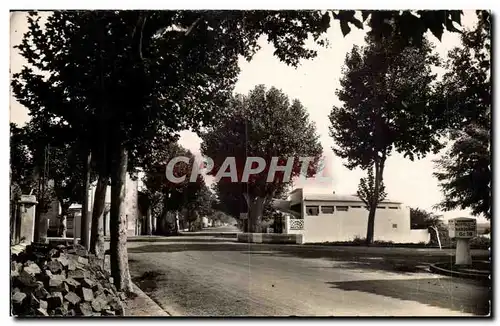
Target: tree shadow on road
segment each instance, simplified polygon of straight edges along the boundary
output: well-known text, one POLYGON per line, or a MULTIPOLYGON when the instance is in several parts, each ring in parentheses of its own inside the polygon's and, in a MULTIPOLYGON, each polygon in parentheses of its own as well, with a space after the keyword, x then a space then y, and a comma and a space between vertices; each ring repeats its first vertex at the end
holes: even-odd
POLYGON ((430 278, 428 279, 392 280, 371 280, 357 281, 335 282, 326 282, 334 288, 346 291, 354 291, 365 292, 395 298, 402 300, 414 301, 433 306, 484 316, 489 314, 490 310, 490 306, 491 292, 489 288, 481 286, 480 284, 473 281, 465 281, 468 283, 477 286, 473 286, 474 291, 470 291, 471 287, 465 287, 457 282, 463 283, 465 280, 458 280, 451 278, 438 279, 430 278))
POLYGON ((158 283, 160 279, 164 274, 160 272, 154 271, 148 271, 141 274, 143 275, 137 276, 132 278, 132 281, 138 285, 143 291, 148 292, 156 288, 158 283))
POLYGON ((135 239, 129 242, 130 243, 166 243, 164 244, 173 243, 183 242, 190 243, 204 243, 211 242, 218 243, 223 242, 228 243, 233 239, 229 238, 217 237, 198 238, 183 236, 175 236, 177 237, 168 238, 148 239, 135 239))
POLYGON ((254 255, 285 258, 290 257, 309 259, 323 259, 343 262, 339 265, 336 265, 330 268, 362 269, 367 270, 379 271, 381 270, 396 273, 405 274, 418 273, 426 270, 428 265, 432 263, 449 261, 454 258, 445 253, 429 255, 418 251, 411 252, 405 251, 406 252, 388 250, 381 254, 374 254, 368 250, 351 252, 347 249, 338 250, 330 247, 320 248, 316 248, 304 246, 293 246, 266 244, 252 244, 215 242, 211 240, 195 239, 189 243, 178 243, 176 239, 170 243, 150 244, 127 248, 129 253, 157 253, 190 252, 216 251, 239 252, 245 255, 254 255))

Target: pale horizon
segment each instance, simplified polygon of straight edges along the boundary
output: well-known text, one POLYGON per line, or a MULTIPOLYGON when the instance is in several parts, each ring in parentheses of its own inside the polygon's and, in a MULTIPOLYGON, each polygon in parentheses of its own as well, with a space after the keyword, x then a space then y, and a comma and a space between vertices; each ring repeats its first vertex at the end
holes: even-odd
MULTIPOLYGON (((330 123, 328 116, 333 105, 342 105, 334 93, 339 86, 339 80, 346 53, 355 45, 364 45, 365 31, 353 28, 350 34, 344 38, 337 23, 328 30, 329 48, 319 48, 317 58, 305 61, 296 69, 280 62, 273 54, 273 47, 263 40, 260 43, 262 49, 256 54, 251 62, 241 59, 239 63, 241 70, 235 89, 236 93, 246 94, 258 84, 264 84, 268 88, 273 86, 283 91, 291 99, 299 99, 309 113, 311 120, 315 122, 325 156, 328 161, 328 172, 333 181, 329 184, 316 183, 312 180, 296 183, 295 188, 303 187, 306 192, 322 193, 355 194, 360 178, 365 176, 362 170, 356 169, 351 171, 344 167, 342 160, 334 155, 332 150, 333 142, 328 129, 330 123)), ((441 153, 436 155, 430 153, 426 158, 412 162, 398 154, 392 154, 387 160, 384 177, 388 198, 401 201, 408 206, 424 209, 442 215, 445 220, 456 217, 472 217, 469 210, 456 210, 447 212, 437 211, 431 208, 443 198, 436 179, 432 175, 435 166, 432 161, 440 157, 441 153)), ((18 72, 26 62, 12 46, 19 44, 27 28, 25 12, 11 13, 10 20, 11 27, 10 36, 11 40, 10 61, 11 74, 18 72)), ((456 46, 460 45, 459 34, 444 32, 441 42, 431 35, 427 36, 436 46, 436 52, 445 59, 447 52, 456 46)), ((29 119, 27 110, 10 95, 10 121, 23 126, 29 119)), ((181 131, 179 144, 199 156, 201 139, 194 133, 189 131, 181 131)), ((475 11, 464 11, 462 22, 463 27, 471 28, 475 23, 475 11)), ((488 221, 481 216, 476 218, 481 223, 488 221)), ((211 184, 211 177, 206 177, 207 186, 211 184)))

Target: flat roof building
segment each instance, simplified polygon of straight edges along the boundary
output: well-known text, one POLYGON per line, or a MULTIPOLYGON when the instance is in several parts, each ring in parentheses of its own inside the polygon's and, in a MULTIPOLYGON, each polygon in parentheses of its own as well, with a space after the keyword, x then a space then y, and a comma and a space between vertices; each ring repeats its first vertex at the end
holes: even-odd
MULTIPOLYGON (((312 243, 317 242, 340 242, 351 241, 357 238, 362 239, 366 238, 367 225, 369 212, 365 204, 359 197, 354 195, 326 194, 308 194, 299 188, 291 192, 288 200, 273 200, 273 206, 284 213, 288 214, 283 232, 287 234, 301 234, 304 242, 312 243)), ((430 242, 430 236, 427 230, 410 230, 410 210, 399 201, 387 199, 379 204, 375 215, 374 241, 384 241, 398 243, 409 243, 430 242)))

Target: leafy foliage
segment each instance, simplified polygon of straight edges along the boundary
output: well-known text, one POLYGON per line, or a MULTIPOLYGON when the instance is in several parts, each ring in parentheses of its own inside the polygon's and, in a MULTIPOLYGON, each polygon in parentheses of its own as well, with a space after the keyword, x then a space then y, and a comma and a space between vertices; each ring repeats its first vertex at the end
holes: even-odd
POLYGON ((437 138, 437 126, 433 123, 434 111, 430 104, 433 99, 431 84, 436 76, 430 72, 431 65, 439 64, 428 42, 424 42, 421 48, 409 47, 402 50, 392 51, 393 39, 387 39, 380 43, 375 43, 368 37, 368 45, 362 48, 355 46, 346 58, 340 89, 336 93, 343 105, 332 109, 330 116, 331 125, 330 134, 334 139, 336 145, 333 149, 335 154, 347 160, 346 166, 351 169, 355 167, 367 168, 380 158, 388 156, 393 149, 412 159, 421 157, 431 150, 436 152, 442 147, 437 138))
POLYGON ((212 215, 209 217, 214 221, 220 221, 221 223, 234 224, 236 222, 234 218, 227 214, 221 211, 214 211, 212 215))
MULTIPOLYGON (((311 176, 315 174, 322 151, 314 124, 310 122, 305 109, 300 102, 296 100, 290 103, 288 97, 276 88, 266 90, 264 86, 258 85, 247 96, 237 95, 230 101, 226 113, 216 124, 200 135, 203 141, 201 148, 203 155, 210 157, 214 162, 214 167, 209 174, 215 175, 228 169, 223 164, 227 157, 234 157, 237 180, 233 180, 229 177, 222 177, 218 182, 216 188, 219 199, 226 208, 226 212, 236 217, 242 212, 251 212, 257 209, 260 220, 264 208, 273 197, 281 196, 287 191, 293 177, 297 176, 302 172, 300 157, 313 157, 313 162, 308 166, 307 175, 311 176), (262 171, 249 176, 248 180, 243 180, 243 173, 248 157, 258 157, 263 159, 264 166, 262 171), (276 162, 280 166, 284 166, 289 158, 292 167, 290 177, 285 177, 284 171, 278 171, 268 179, 269 171, 273 157, 278 158, 276 162)), ((255 161, 251 168, 257 168, 255 161)))
POLYGON ((34 167, 32 154, 27 144, 26 137, 26 128, 19 128, 15 123, 10 123, 10 159, 11 183, 15 183, 19 190, 19 192, 29 193, 31 189, 34 189, 35 185, 33 177, 33 171, 34 167))
POLYGON ((491 162, 491 106, 492 102, 491 91, 491 18, 489 13, 485 11, 478 11, 478 26, 473 30, 466 31, 462 36, 462 47, 456 48, 449 53, 448 72, 444 77, 439 89, 442 96, 442 103, 447 107, 445 118, 449 121, 451 129, 450 136, 452 143, 451 148, 436 163, 438 170, 435 174, 439 182, 445 198, 437 207, 447 210, 459 208, 463 209, 470 208, 473 215, 481 215, 491 220, 491 183, 492 179, 491 162))
POLYGON ((490 220, 492 215, 491 208, 492 201, 491 194, 491 187, 492 175, 490 166, 491 162, 490 143, 490 131, 489 127, 483 128, 469 124, 464 131, 456 131, 460 134, 453 144, 450 150, 444 154, 442 158, 436 161, 438 169, 434 174, 437 178, 439 182, 445 198, 437 207, 447 210, 459 208, 463 209, 470 208, 473 215, 482 215, 490 220))
POLYGON ((375 186, 376 187, 374 174, 372 169, 370 167, 367 171, 367 178, 361 178, 358 187, 357 195, 365 204, 368 208, 373 205, 377 205, 385 199, 387 195, 385 191, 385 187, 382 180, 380 182, 378 192, 377 194, 375 190, 375 186))
POLYGON ((432 213, 419 208, 410 208, 410 224, 412 229, 426 229, 433 226, 438 226, 443 223, 439 216, 432 213))
POLYGON ((442 35, 445 30, 452 32, 459 32, 454 23, 461 25, 461 19, 462 11, 458 10, 422 10, 412 11, 408 10, 402 11, 378 11, 366 10, 362 12, 363 19, 370 17, 369 25, 372 29, 373 34, 378 38, 388 37, 393 35, 404 40, 407 40, 407 44, 419 46, 425 39, 424 35, 428 30, 437 38, 441 40, 442 35))
POLYGON ((38 119, 32 119, 23 129, 11 124, 11 168, 13 172, 13 180, 20 185, 22 191, 26 193, 32 192, 36 195, 39 202, 38 209, 45 213, 54 197, 59 201, 63 208, 67 208, 72 203, 78 202, 81 196, 83 175, 83 166, 75 142, 67 138, 71 136, 70 132, 49 121, 42 121, 38 119), (63 141, 58 137, 64 137, 63 141))
MULTIPOLYGON (((216 124, 201 135, 203 142, 201 148, 204 155, 213 159, 214 167, 209 174, 216 175, 223 166, 223 162, 229 157, 235 157, 237 176, 238 182, 232 182, 234 192, 247 193, 252 197, 280 196, 291 182, 284 178, 284 172, 277 171, 272 180, 266 183, 273 156, 279 158, 277 164, 281 166, 285 165, 288 158, 293 158, 292 178, 298 176, 301 171, 300 157, 312 157, 316 159, 309 167, 307 172, 310 177, 315 174, 319 156, 322 152, 314 124, 309 121, 309 117, 301 103, 295 99, 291 105, 285 94, 275 88, 267 90, 260 84, 246 96, 238 95, 230 102, 227 112, 216 124), (261 157, 265 163, 265 167, 262 172, 249 176, 248 181, 242 179, 244 168, 248 157, 261 157)), ((231 182, 230 177, 222 177, 220 183, 226 183, 231 182)), ((252 168, 256 167, 255 163, 252 168)))

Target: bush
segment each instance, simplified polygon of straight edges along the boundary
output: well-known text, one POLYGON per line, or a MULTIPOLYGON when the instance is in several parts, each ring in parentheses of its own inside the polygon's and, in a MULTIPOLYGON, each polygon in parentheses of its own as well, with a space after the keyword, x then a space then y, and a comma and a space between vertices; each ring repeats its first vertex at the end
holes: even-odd
POLYGON ((470 248, 473 249, 489 249, 491 244, 491 242, 489 238, 481 236, 479 236, 472 239, 471 238, 470 244, 470 248))
POLYGON ((354 246, 364 245, 366 244, 366 240, 365 238, 361 238, 357 236, 351 241, 345 242, 345 244, 356 245, 354 246))
POLYGON ((394 242, 392 241, 375 241, 372 243, 376 246, 385 246, 389 247, 394 246, 394 242))

